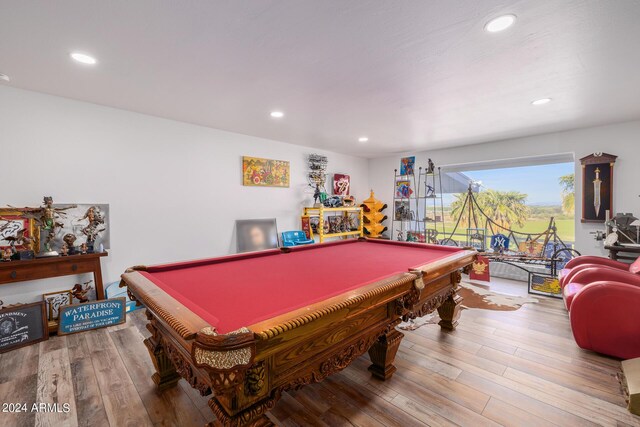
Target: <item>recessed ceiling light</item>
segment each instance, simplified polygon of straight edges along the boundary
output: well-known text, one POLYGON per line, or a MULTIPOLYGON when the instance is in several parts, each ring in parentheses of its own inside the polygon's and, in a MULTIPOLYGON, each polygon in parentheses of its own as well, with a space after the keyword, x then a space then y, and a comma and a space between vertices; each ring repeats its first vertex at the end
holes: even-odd
POLYGON ((368 140, 368 137, 361 137, 357 140, 362 143, 367 142, 368 142, 369 138, 368 140))
POLYGON ((532 105, 537 106, 546 104, 550 102, 551 102, 552 99, 550 98, 539 98, 541 99, 537 99, 531 102, 532 105))
POLYGON ((506 14, 508 15, 503 15, 495 18, 491 20, 486 23, 484 29, 488 32, 499 32, 505 30, 514 24, 515 20, 516 20, 516 16, 512 14, 506 14))
POLYGON ((284 115, 284 113, 280 111, 274 111, 270 113, 270 116, 274 118, 282 118, 284 115))
POLYGON ((70 54, 71 58, 80 63, 90 65, 95 65, 98 61, 93 57, 89 55, 77 52, 74 52, 70 54))
POLYGON ((4 81, 9 82, 10 80, 9 76, 8 76, 4 74, 0 73, 0 80, 4 81))

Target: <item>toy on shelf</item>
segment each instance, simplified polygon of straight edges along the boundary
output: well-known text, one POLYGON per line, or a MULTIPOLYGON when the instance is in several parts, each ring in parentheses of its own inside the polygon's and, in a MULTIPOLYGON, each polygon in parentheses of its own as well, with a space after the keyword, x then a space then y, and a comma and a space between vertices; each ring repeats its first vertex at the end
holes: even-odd
POLYGON ((363 210, 364 232, 370 238, 379 238, 383 232, 388 229, 381 223, 388 218, 382 211, 387 208, 387 205, 375 198, 373 190, 371 190, 369 198, 363 201, 361 205, 363 210))

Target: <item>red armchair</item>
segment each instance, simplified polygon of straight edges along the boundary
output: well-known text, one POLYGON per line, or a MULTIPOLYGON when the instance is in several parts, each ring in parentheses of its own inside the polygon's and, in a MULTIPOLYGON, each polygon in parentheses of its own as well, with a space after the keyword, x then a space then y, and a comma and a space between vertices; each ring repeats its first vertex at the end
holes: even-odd
POLYGON ((560 272, 558 276, 559 282, 562 288, 572 281, 573 276, 578 272, 584 269, 594 267, 606 267, 633 273, 635 274, 640 273, 640 257, 632 264, 625 263, 607 258, 595 256, 580 256, 570 260, 560 272))
POLYGON ((569 314, 574 338, 579 347, 624 359, 640 357, 640 276, 620 269, 601 267, 589 267, 575 273, 570 281, 563 289, 563 295, 569 314))

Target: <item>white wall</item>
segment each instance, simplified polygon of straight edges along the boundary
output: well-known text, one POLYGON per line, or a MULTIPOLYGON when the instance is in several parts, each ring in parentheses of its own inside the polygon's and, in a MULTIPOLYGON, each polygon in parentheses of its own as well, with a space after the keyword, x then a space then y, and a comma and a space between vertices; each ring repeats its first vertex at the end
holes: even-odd
MULTIPOLYGON (((313 151, 329 156, 329 173, 350 173, 352 181, 352 190, 358 201, 368 197, 369 188, 390 205, 393 194, 392 169, 398 168, 401 155, 369 160, 177 122, 8 87, 0 87, 0 175, 5 180, 0 186, 0 205, 31 206, 39 204, 43 195, 52 195, 58 203, 109 203, 111 208, 111 255, 103 261, 105 283, 118 280, 120 273, 128 266, 226 254, 235 251, 234 220, 244 218, 277 217, 279 230, 298 228, 301 208, 311 202, 312 190, 306 187, 306 156, 313 151), (289 160, 291 164, 291 187, 287 189, 247 187, 241 186, 241 159, 243 155, 289 160)), ((640 214, 640 200, 638 193, 640 146, 640 121, 448 149, 416 153, 418 165, 425 165, 428 156, 439 166, 573 152, 576 159, 597 151, 605 151, 619 156, 615 169, 614 210, 640 214)), ((0 299, 7 303, 36 301, 45 289, 56 290, 68 288, 77 279, 73 277, 0 286, 0 299)), ((589 232, 603 227, 582 223, 576 220, 576 247, 585 254, 603 254, 602 246, 589 232)), ((577 180, 576 206, 580 206, 581 181, 577 180)), ((576 162, 576 176, 580 176, 580 165, 576 162)))
MULTIPOLYGON (((310 204, 313 191, 306 184, 307 154, 316 152, 327 155, 329 173, 347 173, 351 175, 352 191, 358 201, 368 197, 368 163, 365 159, 172 121, 135 113, 7 87, 0 87, 0 174, 3 178, 0 188, 0 206, 38 206, 44 195, 52 195, 56 203, 110 203, 111 255, 102 261, 105 283, 116 281, 125 268, 134 265, 222 255, 235 251, 234 220, 239 219, 276 217, 279 230, 298 229, 302 207, 310 204), (291 161, 291 188, 244 187, 241 182, 241 159, 245 155, 291 161)), ((76 278, 69 278, 0 286, 0 300, 10 303, 37 300, 45 289, 56 290, 69 288, 76 278)))
POLYGON ((510 159, 573 152, 576 160, 575 170, 576 178, 576 247, 583 254, 605 255, 602 242, 596 242, 590 232, 603 229, 603 225, 585 224, 580 222, 581 193, 582 189, 580 158, 595 152, 605 152, 619 156, 614 167, 614 212, 632 212, 636 215, 640 214, 640 199, 638 195, 640 191, 640 166, 638 162, 640 158, 640 121, 541 135, 454 148, 401 154, 371 160, 369 164, 369 181, 377 196, 391 207, 393 196, 393 168, 399 168, 400 158, 406 155, 416 155, 416 165, 425 167, 427 163, 427 158, 431 158, 437 166, 441 166, 504 159, 510 159))

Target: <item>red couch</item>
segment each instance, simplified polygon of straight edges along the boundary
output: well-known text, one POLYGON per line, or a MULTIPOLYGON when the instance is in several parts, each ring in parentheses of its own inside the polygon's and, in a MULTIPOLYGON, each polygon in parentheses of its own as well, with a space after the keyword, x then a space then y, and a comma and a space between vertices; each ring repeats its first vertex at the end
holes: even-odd
MULTIPOLYGON (((563 287, 563 297, 569 313, 571 325, 575 341, 582 348, 625 359, 640 357, 640 275, 621 268, 600 265, 585 267, 584 265, 577 270, 570 273, 563 287)), ((635 261, 636 267, 630 267, 632 271, 640 270, 640 262, 635 261)))
POLYGON ((640 258, 632 264, 625 263, 607 258, 595 256, 580 256, 570 260, 559 273, 558 278, 562 288, 571 281, 572 276, 576 274, 579 271, 586 268, 602 266, 635 273, 640 273, 640 258))

